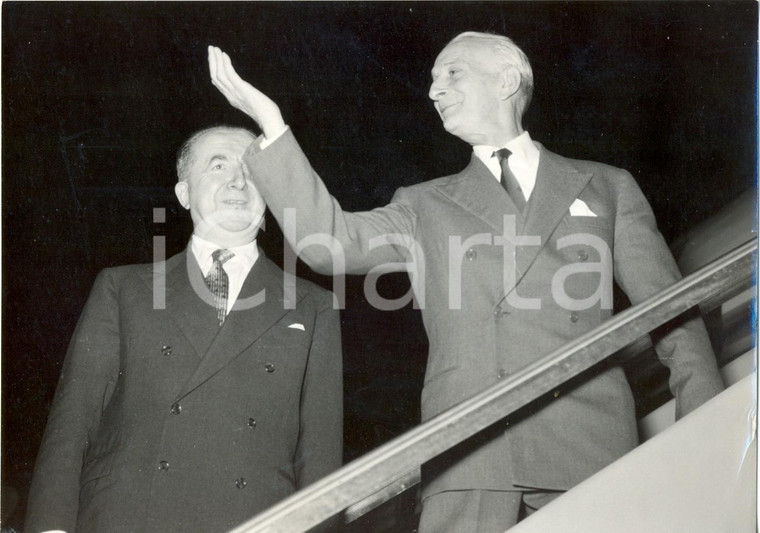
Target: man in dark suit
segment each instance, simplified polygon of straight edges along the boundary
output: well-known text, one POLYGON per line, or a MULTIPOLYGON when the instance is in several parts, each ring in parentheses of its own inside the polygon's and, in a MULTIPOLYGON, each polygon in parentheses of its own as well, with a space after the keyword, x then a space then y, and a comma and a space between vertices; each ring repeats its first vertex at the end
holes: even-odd
MULTIPOLYGON (((244 155, 256 184, 294 247, 311 267, 326 274, 343 268, 350 273, 366 273, 383 265, 408 270, 431 345, 421 402, 425 421, 594 328, 612 315, 612 277, 636 304, 677 281, 681 276, 657 227, 649 205, 629 172, 603 164, 564 158, 533 142, 521 122, 533 90, 533 76, 527 57, 509 38, 470 31, 455 37, 436 58, 429 94, 446 130, 473 146, 472 162, 461 172, 397 191, 389 205, 364 213, 345 213, 311 167, 273 102, 238 76, 225 53, 213 47, 208 50, 212 82, 232 104, 259 122, 264 134, 244 155), (298 246, 304 236, 320 234, 325 246, 298 246)), ((424 533, 502 531, 637 446, 634 400, 622 368, 608 365, 563 386, 537 403, 437 458, 423 469, 423 507, 419 530, 424 533)), ((670 371, 670 386, 676 398, 679 418, 721 391, 722 385, 701 319, 690 319, 656 338, 658 355, 670 371)))
POLYGON ((176 194, 183 207, 190 210, 195 230, 187 250, 163 262, 106 269, 97 278, 70 345, 38 457, 28 505, 26 531, 105 532, 197 532, 226 531, 340 466, 342 453, 342 366, 339 319, 330 293, 303 280, 284 286, 283 272, 266 258, 255 242, 266 206, 241 158, 256 136, 242 128, 214 127, 195 134, 179 150, 176 194))

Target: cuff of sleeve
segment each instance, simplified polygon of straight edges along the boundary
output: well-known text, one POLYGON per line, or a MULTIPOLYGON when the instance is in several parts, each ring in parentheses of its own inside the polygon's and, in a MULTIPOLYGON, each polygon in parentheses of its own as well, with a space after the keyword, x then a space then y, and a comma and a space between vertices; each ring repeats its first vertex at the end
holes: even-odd
POLYGON ((283 129, 275 135, 270 138, 266 137, 262 135, 260 138, 260 143, 257 142, 259 150, 263 150, 280 138, 283 134, 289 130, 289 126, 285 125, 283 129))

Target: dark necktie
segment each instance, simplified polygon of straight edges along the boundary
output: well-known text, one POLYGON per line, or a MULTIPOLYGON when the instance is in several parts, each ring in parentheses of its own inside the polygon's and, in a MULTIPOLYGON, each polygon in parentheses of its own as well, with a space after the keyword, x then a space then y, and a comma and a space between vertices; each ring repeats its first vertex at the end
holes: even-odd
POLYGON ((516 178, 508 166, 508 159, 512 152, 505 148, 495 151, 492 156, 498 157, 502 172, 501 175, 501 184, 512 199, 519 211, 523 211, 527 201, 516 178))
POLYGON ((212 253, 213 264, 211 269, 205 279, 206 284, 214 295, 215 305, 220 327, 225 320, 229 289, 229 281, 228 276, 222 265, 236 254, 226 249, 220 249, 212 253))

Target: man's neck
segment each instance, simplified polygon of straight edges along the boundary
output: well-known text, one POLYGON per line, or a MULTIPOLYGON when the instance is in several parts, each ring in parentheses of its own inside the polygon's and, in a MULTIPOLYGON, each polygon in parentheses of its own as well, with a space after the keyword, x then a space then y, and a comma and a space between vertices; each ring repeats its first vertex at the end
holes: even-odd
POLYGON ((509 123, 509 127, 503 131, 500 135, 495 136, 494 138, 496 142, 491 145, 495 146, 504 146, 511 141, 516 138, 523 134, 525 130, 523 128, 519 122, 514 121, 514 122, 509 123))
POLYGON ((255 233, 250 233, 239 235, 237 235, 231 232, 219 232, 221 231, 208 232, 202 235, 195 231, 192 235, 208 243, 210 243, 221 249, 227 249, 245 246, 255 242, 257 234, 255 233))
POLYGON ((512 140, 522 135, 525 131, 519 123, 509 124, 509 127, 493 132, 485 132, 481 135, 475 135, 465 141, 472 146, 485 145, 491 146, 502 147, 512 140))

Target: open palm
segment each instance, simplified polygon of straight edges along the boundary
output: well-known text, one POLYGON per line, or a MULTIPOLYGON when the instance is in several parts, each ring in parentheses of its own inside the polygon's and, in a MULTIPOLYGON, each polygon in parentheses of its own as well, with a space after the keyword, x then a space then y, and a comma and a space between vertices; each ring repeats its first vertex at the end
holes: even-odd
POLYGON ((240 77, 233 67, 229 56, 216 46, 208 46, 208 53, 209 70, 212 84, 223 94, 232 106, 240 110, 257 122, 266 138, 272 138, 279 134, 285 127, 279 108, 270 98, 240 77))

